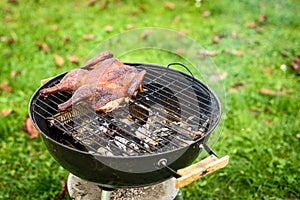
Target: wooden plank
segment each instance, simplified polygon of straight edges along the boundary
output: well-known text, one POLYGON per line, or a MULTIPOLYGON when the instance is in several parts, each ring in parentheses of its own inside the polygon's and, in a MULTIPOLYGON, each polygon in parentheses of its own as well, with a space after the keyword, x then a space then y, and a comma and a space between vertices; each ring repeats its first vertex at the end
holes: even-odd
POLYGON ((182 169, 180 169, 176 172, 182 176, 176 180, 176 188, 180 188, 185 186, 207 175, 224 167, 228 164, 229 160, 229 156, 227 155, 219 159, 213 155, 212 155, 207 158, 195 164, 182 169))

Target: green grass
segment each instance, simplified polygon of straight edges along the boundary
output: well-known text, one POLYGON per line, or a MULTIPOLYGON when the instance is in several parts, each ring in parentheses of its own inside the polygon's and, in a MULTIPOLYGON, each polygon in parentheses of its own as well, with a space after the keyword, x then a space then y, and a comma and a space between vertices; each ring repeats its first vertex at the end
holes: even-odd
MULTIPOLYGON (((128 24, 134 24, 134 28, 161 27, 183 32, 206 49, 219 51, 213 61, 220 71, 228 74, 223 81, 226 97, 224 113, 226 117, 220 138, 212 148, 221 156, 230 154, 230 162, 227 167, 185 187, 182 191, 186 199, 300 199, 300 144, 296 134, 300 132, 300 97, 299 92, 300 80, 298 75, 289 69, 289 63, 300 51, 300 37, 299 33, 300 5, 297 0, 277 1, 258 0, 250 1, 205 1, 200 8, 195 6, 195 1, 176 0, 174 9, 165 8, 164 1, 122 1, 117 5, 110 0, 105 8, 101 7, 104 1, 99 1, 93 6, 88 6, 87 1, 55 1, 30 1, 18 0, 16 4, 0 1, 0 83, 7 80, 13 91, 9 93, 0 92, 0 111, 11 108, 15 111, 7 117, 0 116, 0 199, 53 199, 61 191, 61 180, 67 178, 68 173, 50 156, 40 138, 29 139, 22 129, 23 121, 28 113, 27 109, 30 98, 39 85, 40 80, 79 66, 68 61, 67 57, 72 54, 76 55, 82 63, 100 43, 114 35, 128 30, 128 24), (284 96, 260 95, 260 88, 286 92, 284 96), (65 60, 64 66, 60 68, 56 67, 54 60, 54 54, 62 56, 65 60), (38 41, 49 46, 49 52, 46 54, 35 46, 38 41), (246 25, 253 20, 261 29, 261 33, 246 25), (244 56, 240 57, 231 54, 232 49, 244 51, 244 56), (232 93, 232 89, 236 83, 243 83, 240 91, 232 93), (259 14, 267 15, 266 23, 259 22, 259 14), (211 41, 216 34, 222 39, 216 45, 211 41), (83 39, 85 34, 93 34, 94 38, 90 40, 83 39), (109 24, 114 29, 109 33, 103 29, 109 24), (205 10, 210 10, 210 16, 204 17, 201 13, 205 10), (279 69, 282 64, 288 65, 286 71, 279 69), (271 75, 264 70, 267 66, 273 71, 271 75), (17 72, 17 77, 11 77, 12 70, 17 72), (232 37, 232 31, 236 31, 237 37, 232 37), (282 55, 281 50, 288 52, 287 56, 282 55)), ((181 59, 167 52, 148 50, 140 50, 122 56, 125 60, 133 62, 166 63, 173 59, 181 59)))

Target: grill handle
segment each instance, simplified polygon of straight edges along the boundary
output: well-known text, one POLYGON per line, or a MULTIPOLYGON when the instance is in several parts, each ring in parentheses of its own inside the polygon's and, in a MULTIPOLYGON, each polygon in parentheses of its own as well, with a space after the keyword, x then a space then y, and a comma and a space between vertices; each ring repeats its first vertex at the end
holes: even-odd
POLYGON ((225 167, 228 164, 229 160, 229 156, 227 155, 221 158, 217 157, 213 154, 197 163, 181 169, 177 170, 176 174, 177 173, 182 177, 177 178, 176 181, 175 187, 177 188, 181 188, 205 176, 220 169, 225 167))
POLYGON ((193 78, 194 81, 194 76, 190 69, 185 65, 181 63, 177 62, 173 62, 175 63, 171 63, 167 65, 167 69, 171 68, 169 67, 175 65, 179 65, 185 68, 190 74, 193 78))

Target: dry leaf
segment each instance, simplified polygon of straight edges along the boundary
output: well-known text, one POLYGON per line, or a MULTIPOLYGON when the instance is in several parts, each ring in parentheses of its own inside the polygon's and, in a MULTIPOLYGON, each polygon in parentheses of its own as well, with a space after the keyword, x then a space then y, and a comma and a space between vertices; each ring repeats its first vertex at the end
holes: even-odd
POLYGON ((141 38, 145 39, 153 33, 153 31, 149 29, 147 30, 145 30, 145 31, 141 33, 141 38))
POLYGON ((7 81, 2 81, 0 84, 0 90, 5 93, 9 93, 12 92, 12 88, 7 81))
POLYGON ((244 56, 244 52, 240 50, 234 50, 230 51, 231 54, 237 56, 241 57, 244 56))
POLYGON ((62 67, 64 63, 64 59, 60 56, 58 55, 54 55, 55 63, 58 67, 62 67))
POLYGON ((76 64, 79 64, 79 60, 77 56, 73 55, 69 55, 68 58, 69 61, 76 64))
POLYGON ((101 4, 100 7, 102 9, 104 9, 108 7, 109 1, 108 0, 104 0, 101 4))
POLYGON ((13 109, 5 109, 1 111, 1 115, 4 117, 8 116, 9 115, 13 112, 13 109))
POLYGON ((189 31, 186 29, 179 29, 179 31, 178 32, 183 35, 187 34, 189 31))
POLYGON ((200 56, 215 56, 219 53, 217 51, 211 50, 200 50, 199 52, 200 56))
POLYGON ((233 93, 238 92, 240 92, 244 86, 244 83, 238 82, 236 84, 235 82, 231 88, 229 88, 229 92, 233 93))
POLYGON ((14 5, 18 5, 18 1, 16 0, 8 0, 7 2, 10 4, 14 5))
POLYGON ((110 32, 113 31, 113 27, 109 25, 108 25, 104 27, 104 29, 106 32, 110 32))
POLYGON ((91 0, 88 2, 88 6, 94 6, 97 2, 99 0, 91 0))
POLYGON ((49 52, 49 46, 45 43, 43 43, 39 41, 37 41, 36 44, 35 44, 38 49, 42 51, 46 54, 49 52))
POLYGON ((294 72, 300 73, 300 55, 297 55, 295 59, 293 61, 292 60, 290 64, 291 68, 294 72))
POLYGON ((5 36, 2 36, 0 40, 0 41, 5 43, 12 44, 15 42, 14 38, 5 36))
POLYGON ((218 36, 214 36, 212 40, 214 44, 215 43, 216 44, 220 42, 220 37, 218 36))
POLYGON ((94 39, 94 35, 92 34, 86 34, 82 37, 87 40, 91 40, 94 39))
POLYGON ((272 120, 266 119, 264 121, 268 126, 272 126, 274 123, 272 120))
POLYGON ((13 70, 13 72, 12 70, 10 75, 11 79, 17 78, 16 77, 18 73, 18 71, 17 70, 13 70))
POLYGON ((227 73, 225 72, 221 73, 218 73, 214 74, 209 77, 209 81, 214 81, 212 82, 224 80, 227 76, 227 73))
POLYGON ((265 15, 261 14, 259 17, 259 22, 263 24, 267 22, 267 17, 265 15))
POLYGON ((61 182, 62 187, 60 193, 58 193, 54 199, 55 200, 59 200, 63 198, 67 193, 68 192, 67 187, 67 182, 64 178, 61 182))
POLYGON ((53 24, 52 26, 51 24, 51 29, 54 31, 58 30, 58 25, 57 24, 53 24))
POLYGON ((27 134, 30 139, 32 139, 38 137, 38 131, 34 126, 30 118, 28 117, 30 116, 26 116, 26 117, 23 124, 23 128, 22 128, 27 134))
POLYGON ((178 22, 181 20, 181 16, 179 15, 177 15, 174 19, 172 23, 173 24, 175 25, 179 23, 178 22))
POLYGON ((237 33, 236 30, 232 30, 231 35, 234 39, 235 38, 237 37, 237 33))
POLYGON ((273 74, 273 70, 268 66, 264 67, 264 71, 268 74, 271 75, 273 74))
POLYGON ((132 29, 136 27, 135 24, 127 24, 125 28, 128 29, 126 30, 132 29))
POLYGON ((182 55, 186 52, 185 51, 184 49, 178 49, 174 50, 174 53, 178 55, 182 55))
POLYGON ((164 6, 166 7, 164 8, 173 9, 176 7, 174 3, 170 2, 165 2, 164 6))
POLYGON ((288 57, 289 57, 289 52, 288 52, 284 50, 280 50, 280 52, 283 56, 288 57))
POLYGON ((11 22, 11 16, 5 16, 3 20, 4 24, 5 22, 6 24, 11 22))
POLYGON ((263 29, 260 27, 256 27, 255 30, 257 33, 262 33, 263 29))
POLYGON ((283 96, 287 94, 285 93, 280 91, 276 91, 264 88, 261 88, 260 91, 261 94, 271 96, 283 96))
POLYGON ((69 43, 70 41, 70 37, 68 36, 64 36, 62 39, 63 42, 65 43, 69 43))
POLYGON ((201 15, 204 17, 206 17, 210 16, 211 12, 209 10, 206 10, 202 11, 201 15))
POLYGON ((250 21, 246 23, 246 26, 249 28, 255 28, 256 27, 256 23, 254 21, 250 21))

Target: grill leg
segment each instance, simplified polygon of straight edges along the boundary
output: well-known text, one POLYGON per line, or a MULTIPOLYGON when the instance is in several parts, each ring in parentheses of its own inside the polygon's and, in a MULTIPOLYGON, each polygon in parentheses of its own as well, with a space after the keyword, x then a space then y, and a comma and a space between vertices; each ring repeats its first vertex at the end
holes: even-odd
POLYGON ((101 200, 110 200, 111 192, 113 191, 103 190, 102 188, 101 195, 101 200))

